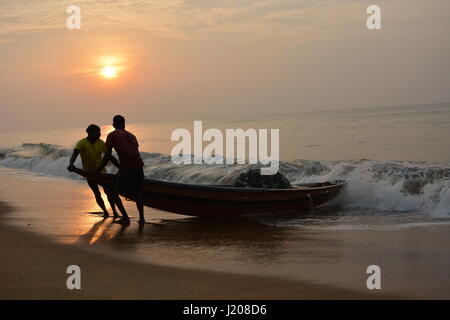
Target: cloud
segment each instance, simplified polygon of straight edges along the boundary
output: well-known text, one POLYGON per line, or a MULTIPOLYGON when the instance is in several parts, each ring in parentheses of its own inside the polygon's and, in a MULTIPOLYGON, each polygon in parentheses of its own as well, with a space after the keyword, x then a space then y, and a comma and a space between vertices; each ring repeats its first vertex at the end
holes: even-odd
MULTIPOLYGON (((366 17, 365 9, 371 2, 358 0, 217 0, 86 0, 16 0, 12 1, 0 0, 1 9, 0 14, 0 41, 11 39, 11 35, 65 28, 65 22, 67 18, 66 8, 75 3, 82 8, 82 29, 89 31, 99 28, 107 28, 111 30, 130 29, 140 29, 155 37, 178 39, 231 39, 237 36, 242 40, 308 36, 318 38, 331 34, 335 30, 349 34, 361 31, 366 17)), ((434 17, 450 17, 450 6, 448 0, 397 0, 385 1, 379 0, 384 15, 389 19, 406 22, 405 21, 428 19, 431 24, 434 17)))

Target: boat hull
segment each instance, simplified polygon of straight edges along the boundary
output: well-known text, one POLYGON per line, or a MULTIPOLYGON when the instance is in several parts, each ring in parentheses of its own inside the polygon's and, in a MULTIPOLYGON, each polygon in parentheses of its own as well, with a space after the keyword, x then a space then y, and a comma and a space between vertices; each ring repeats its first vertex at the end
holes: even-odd
MULTIPOLYGON (((330 182, 297 186, 292 189, 237 188, 224 186, 202 185, 194 185, 155 180, 145 179, 142 186, 142 195, 146 206, 183 215, 211 218, 219 218, 252 215, 291 213, 307 213, 316 207, 327 202, 336 197, 344 186, 346 182, 330 182)), ((98 183, 104 187, 113 188, 116 180, 113 174, 102 173, 97 176, 98 183)), ((75 172, 87 178, 93 178, 92 174, 77 168, 75 172)), ((121 195, 135 201, 133 194, 122 193, 121 195)))

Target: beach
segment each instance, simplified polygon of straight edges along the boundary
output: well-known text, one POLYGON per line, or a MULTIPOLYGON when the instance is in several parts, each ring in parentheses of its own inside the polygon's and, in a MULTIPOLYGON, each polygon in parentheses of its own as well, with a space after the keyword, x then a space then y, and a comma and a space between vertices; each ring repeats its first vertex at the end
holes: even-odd
POLYGON ((65 182, 60 178, 35 177, 25 173, 2 170, 1 200, 7 200, 12 206, 2 203, 1 207, 0 244, 2 259, 0 275, 1 283, 0 298, 5 299, 257 299, 413 299, 450 299, 448 245, 450 234, 448 225, 433 224, 394 228, 341 230, 337 228, 301 229, 294 227, 271 226, 254 220, 208 221, 186 218, 146 208, 147 225, 139 227, 132 203, 125 202, 133 220, 130 226, 123 227, 88 210, 96 207, 83 182, 65 182), (66 268, 70 265, 79 265, 82 273, 82 290, 67 290, 66 285, 66 268), (367 276, 366 269, 369 265, 379 265, 382 272, 381 290, 369 290, 366 285, 367 276))
MULTIPOLYGON (((2 258, 0 266, 0 299, 357 299, 376 299, 390 297, 379 294, 364 294, 348 290, 274 278, 201 271, 142 264, 87 251, 78 246, 56 244, 40 236, 8 226, 1 222, 0 227, 0 247, 2 258), (75 263, 80 266, 82 271, 82 290, 68 290, 66 286, 67 275, 65 271, 68 266, 75 263)), ((0 206, 0 212, 3 222, 5 214, 12 214, 14 209, 2 202, 0 206)))

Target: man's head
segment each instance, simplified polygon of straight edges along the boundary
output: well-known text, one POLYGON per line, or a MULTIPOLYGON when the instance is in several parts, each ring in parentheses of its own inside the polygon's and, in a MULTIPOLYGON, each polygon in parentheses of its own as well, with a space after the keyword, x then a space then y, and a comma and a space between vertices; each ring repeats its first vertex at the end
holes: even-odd
POLYGON ((113 126, 115 129, 119 129, 124 130, 125 128, 125 119, 124 117, 120 115, 115 115, 113 119, 113 126))
POLYGON ((92 140, 96 140, 100 138, 101 134, 101 130, 100 127, 94 124, 92 124, 87 127, 86 131, 88 135, 88 138, 92 140))

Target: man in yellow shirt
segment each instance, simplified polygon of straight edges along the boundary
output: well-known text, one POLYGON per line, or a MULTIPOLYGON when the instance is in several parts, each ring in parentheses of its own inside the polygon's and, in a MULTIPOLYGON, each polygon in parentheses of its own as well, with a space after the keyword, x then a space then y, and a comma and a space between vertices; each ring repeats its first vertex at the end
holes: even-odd
MULTIPOLYGON (((79 154, 81 156, 82 166, 84 170, 96 170, 102 162, 102 155, 105 151, 105 142, 100 139, 101 133, 100 127, 94 124, 90 124, 86 130, 88 136, 77 143, 73 151, 70 161, 68 169, 70 171, 75 168, 74 163, 79 154)), ((87 181, 89 186, 94 193, 97 203, 104 213, 103 217, 108 217, 109 215, 101 195, 98 184, 94 181, 88 179, 87 181)), ((104 191, 107 196, 109 202, 114 215, 114 217, 119 217, 116 208, 114 200, 122 202, 119 197, 114 198, 111 193, 106 187, 104 191)), ((115 158, 111 158, 112 163, 117 162, 115 158)), ((123 203, 117 203, 120 208, 123 203)), ((104 168, 102 172, 107 172, 104 168)))

